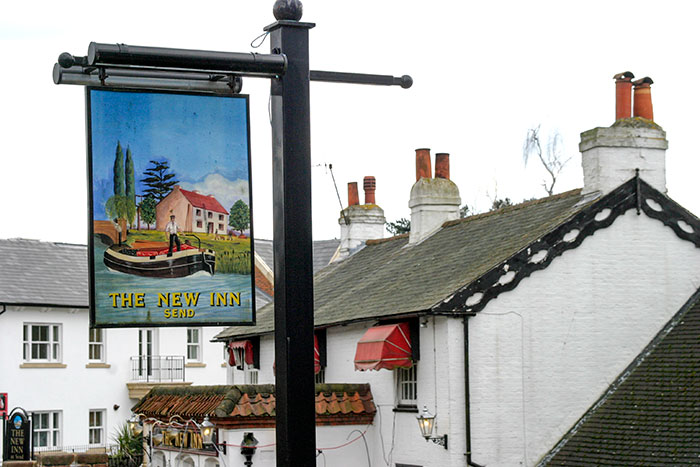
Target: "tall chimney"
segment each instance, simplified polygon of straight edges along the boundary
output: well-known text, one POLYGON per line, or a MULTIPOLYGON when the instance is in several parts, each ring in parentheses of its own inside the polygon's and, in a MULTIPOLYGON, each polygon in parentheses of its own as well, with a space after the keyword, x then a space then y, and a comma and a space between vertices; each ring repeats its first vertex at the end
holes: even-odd
MULTIPOLYGON (((666 134, 660 126, 652 121, 650 89, 651 79, 644 78, 634 82, 634 116, 646 119, 628 118, 619 118, 612 126, 595 128, 582 133, 579 148, 581 152, 584 179, 583 194, 595 193, 606 194, 635 176, 636 169, 639 169, 640 177, 662 193, 666 193, 665 152, 668 146, 666 134)), ((620 85, 616 80, 616 88, 620 85)))
POLYGON ((363 182, 363 186, 365 194, 365 205, 371 205, 375 204, 375 197, 376 181, 375 177, 371 176, 365 176, 363 182))
POLYGON ((367 240, 383 238, 386 219, 385 218, 383 209, 376 205, 375 197, 376 179, 372 176, 365 176, 363 182, 365 194, 365 204, 360 206, 359 201, 357 182, 348 183, 348 207, 343 210, 338 221, 341 229, 340 244, 331 262, 337 261, 345 258, 360 250, 367 240))
POLYGON ((358 187, 357 182, 351 182, 349 183, 348 184, 348 206, 359 205, 359 200, 358 187))
POLYGON ((416 169, 417 179, 411 190, 409 205, 411 212, 411 230, 409 236, 409 244, 419 243, 440 229, 444 222, 459 218, 459 209, 461 202, 458 187, 449 178, 449 154, 443 153, 436 155, 436 178, 430 178, 430 153, 428 149, 417 149, 416 154, 416 169), (426 174, 425 168, 427 164, 428 169, 426 174))
POLYGON ((647 77, 633 81, 634 87, 634 117, 642 117, 653 121, 653 110, 650 87, 653 82, 652 78, 647 77))
POLYGON ((632 114, 631 98, 632 90, 632 78, 634 78, 634 74, 628 71, 616 74, 614 77, 616 85, 616 112, 615 121, 624 118, 630 118, 632 114))
POLYGON ((450 178, 449 153, 437 153, 435 161, 435 178, 451 179, 450 178))
POLYGON ((418 181, 422 178, 428 178, 428 179, 432 177, 432 173, 430 155, 430 149, 425 148, 415 149, 416 153, 416 181, 418 181))

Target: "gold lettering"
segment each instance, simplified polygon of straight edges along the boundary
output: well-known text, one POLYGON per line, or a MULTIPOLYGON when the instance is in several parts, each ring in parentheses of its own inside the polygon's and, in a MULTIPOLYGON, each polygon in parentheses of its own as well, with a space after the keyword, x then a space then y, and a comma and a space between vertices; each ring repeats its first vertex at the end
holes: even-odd
POLYGON ((134 294, 134 306, 137 307, 145 307, 145 293, 138 293, 134 294))
POLYGON ((225 306, 227 302, 225 293, 216 293, 216 306, 225 306))
POLYGON ((116 301, 116 297, 120 294, 116 293, 109 293, 108 296, 112 298, 112 304, 113 308, 116 308, 117 306, 116 301))
POLYGON ((195 312, 194 309, 188 309, 187 312, 187 317, 190 318, 195 316, 195 312))
POLYGON ((164 293, 158 293, 158 305, 159 307, 164 306, 169 306, 170 302, 169 297, 169 293, 162 294, 164 293))
POLYGON ((182 293, 181 292, 177 292, 172 294, 172 305, 175 306, 182 306, 181 297, 182 293))
POLYGON ((171 316, 170 311, 170 309, 165 309, 164 312, 164 316, 165 318, 169 318, 171 316))
POLYGON ((236 293, 230 293, 229 291, 229 304, 230 306, 234 306, 234 300, 236 305, 240 306, 240 292, 236 293))
POLYGON ((200 293, 184 293, 186 304, 188 306, 197 306, 198 301, 200 293))
POLYGON ((125 307, 132 307, 132 294, 130 293, 122 293, 121 296, 121 300, 122 304, 120 305, 124 308, 125 307))

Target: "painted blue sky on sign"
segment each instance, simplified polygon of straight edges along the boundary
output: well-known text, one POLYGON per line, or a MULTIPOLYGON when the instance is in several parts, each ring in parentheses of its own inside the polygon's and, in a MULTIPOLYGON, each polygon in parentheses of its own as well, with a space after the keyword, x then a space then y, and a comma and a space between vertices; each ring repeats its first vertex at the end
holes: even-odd
POLYGON ((107 219, 103 205, 113 193, 113 168, 117 143, 121 144, 125 155, 127 147, 131 149, 135 168, 136 194, 141 195, 147 187, 141 181, 152 160, 167 161, 181 187, 188 190, 198 190, 203 194, 213 194, 227 210, 240 198, 250 205, 249 195, 247 107, 245 98, 140 92, 118 92, 92 89, 90 93, 91 111, 93 182, 93 206, 95 219, 107 219))

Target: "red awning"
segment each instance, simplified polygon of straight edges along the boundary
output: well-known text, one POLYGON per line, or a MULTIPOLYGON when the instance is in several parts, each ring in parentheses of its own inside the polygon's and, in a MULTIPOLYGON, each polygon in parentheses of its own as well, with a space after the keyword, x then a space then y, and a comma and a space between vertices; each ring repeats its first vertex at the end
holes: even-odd
POLYGON ((368 329, 358 343, 354 361, 356 370, 366 370, 393 369, 399 367, 407 368, 413 366, 409 327, 408 323, 375 326, 368 329))
MULTIPOLYGON (((314 333, 314 374, 318 374, 322 368, 321 366, 320 353, 317 335, 314 333)), ((276 374, 276 359, 273 363, 273 374, 276 374)))
POLYGON ((245 363, 251 365, 254 363, 253 348, 252 342, 249 340, 244 340, 240 341, 236 341, 228 343, 229 363, 230 366, 235 366, 236 364, 235 349, 242 349, 244 354, 245 363))
POLYGON ((318 374, 321 370, 321 363, 319 347, 318 339, 316 334, 314 334, 314 374, 318 374))

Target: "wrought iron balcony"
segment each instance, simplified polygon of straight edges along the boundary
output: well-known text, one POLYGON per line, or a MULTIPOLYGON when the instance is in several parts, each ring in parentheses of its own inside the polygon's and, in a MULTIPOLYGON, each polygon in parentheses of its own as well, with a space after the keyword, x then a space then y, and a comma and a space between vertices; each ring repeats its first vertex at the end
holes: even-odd
POLYGON ((131 356, 131 381, 138 382, 185 382, 185 356, 131 356))

